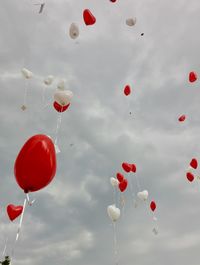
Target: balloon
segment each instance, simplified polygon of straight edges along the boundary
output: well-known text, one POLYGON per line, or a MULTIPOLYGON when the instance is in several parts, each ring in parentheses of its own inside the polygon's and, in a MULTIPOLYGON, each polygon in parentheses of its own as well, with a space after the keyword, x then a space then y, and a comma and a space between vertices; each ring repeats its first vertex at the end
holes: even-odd
POLYGON ((29 79, 31 79, 33 75, 33 73, 27 69, 25 68, 24 67, 21 71, 22 74, 24 78, 29 79))
POLYGON ((198 162, 196 158, 193 158, 190 163, 190 165, 193 169, 197 169, 198 165, 198 162))
POLYGON ((78 38, 79 34, 79 29, 76 23, 72 23, 69 30, 69 34, 72 39, 74 39, 78 38))
POLYGON ((55 101, 53 105, 56 110, 56 111, 62 113, 60 112, 64 112, 69 108, 70 104, 70 103, 67 105, 63 106, 59 104, 55 101))
POLYGON ((136 23, 136 18, 129 18, 127 19, 126 20, 126 24, 129 26, 134 26, 136 23))
POLYGON ((59 104, 63 106, 65 106, 69 104, 73 96, 73 93, 69 90, 59 90, 57 89, 54 94, 54 100, 59 104))
POLYGON ((141 200, 146 201, 148 198, 148 192, 149 191, 145 190, 141 192, 139 192, 137 193, 137 197, 141 200))
POLYGON ((124 94, 127 96, 131 94, 131 87, 128 85, 126 85, 124 89, 124 94))
POLYGON ((156 208, 157 207, 155 202, 153 201, 151 201, 150 206, 151 210, 154 212, 156 208))
POLYGON ((132 169, 132 165, 129 164, 125 162, 122 163, 122 168, 123 168, 125 172, 129 173, 132 169))
POLYGON ((189 81, 191 82, 195 82, 197 79, 197 74, 194 72, 190 72, 189 75, 189 81))
POLYGON ((180 121, 178 122, 182 122, 185 121, 186 117, 187 116, 183 115, 181 116, 180 116, 178 120, 180 121))
POLYGON ((119 183, 118 179, 111 177, 110 180, 111 185, 114 187, 118 186, 119 184, 119 183))
POLYGON ((115 222, 119 219, 120 215, 120 209, 118 208, 114 205, 111 205, 107 207, 107 211, 109 218, 113 221, 111 222, 115 222))
POLYGON ((10 204, 7 206, 7 212, 8 216, 11 221, 15 220, 18 216, 20 216, 23 210, 23 206, 17 206, 10 204))
POLYGON ((131 166, 131 171, 134 173, 136 173, 136 165, 134 164, 129 165, 131 166))
POLYGON ((128 181, 129 180, 125 179, 121 182, 120 182, 118 186, 121 192, 124 192, 126 189, 128 185, 128 181))
POLYGON ((17 183, 23 189, 25 193, 37 191, 43 188, 49 184, 55 176, 56 172, 56 156, 54 144, 50 137, 40 134, 42 135, 36 135, 29 138, 20 151, 16 159, 14 167, 14 171, 17 183))
POLYGON ((117 1, 115 0, 110 0, 110 2, 114 2, 113 3, 117 1))
POLYGON ((187 172, 186 176, 188 180, 188 181, 192 182, 194 180, 194 176, 191 172, 187 172))
POLYGON ((90 25, 91 25, 95 24, 96 20, 96 19, 89 9, 85 9, 83 12, 83 17, 84 21, 87 26, 90 25))
POLYGON ((57 85, 57 89, 60 90, 64 90, 65 89, 65 85, 66 81, 67 80, 63 79, 62 80, 61 79, 57 85))
POLYGON ((124 180, 124 176, 120 173, 117 173, 116 176, 119 182, 122 182, 124 180))
POLYGON ((50 75, 45 79, 44 80, 44 84, 47 85, 51 85, 53 83, 54 77, 51 75, 50 75))

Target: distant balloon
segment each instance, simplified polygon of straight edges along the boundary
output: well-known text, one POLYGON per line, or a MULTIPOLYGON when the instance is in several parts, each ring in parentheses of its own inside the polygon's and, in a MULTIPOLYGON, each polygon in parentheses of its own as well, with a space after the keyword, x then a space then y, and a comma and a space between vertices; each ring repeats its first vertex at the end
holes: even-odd
POLYGON ((198 77, 197 78, 197 73, 192 71, 192 72, 189 73, 189 81, 191 82, 195 82, 196 81, 198 77))
POLYGON ((125 179, 124 178, 123 174, 122 174, 118 172, 116 175, 117 178, 119 182, 121 182, 125 179))
POLYGON ((33 73, 27 69, 25 68, 24 67, 21 71, 22 74, 24 78, 29 79, 31 79, 33 75, 33 73))
POLYGON ((16 206, 12 204, 9 204, 7 207, 7 212, 8 216, 11 221, 15 220, 18 216, 20 216, 23 210, 23 206, 16 206))
POLYGON ((178 120, 180 121, 178 122, 182 122, 185 121, 186 117, 185 115, 181 115, 178 120))
POLYGON ((124 192, 126 189, 128 185, 128 181, 129 180, 125 179, 121 182, 120 182, 118 186, 121 192, 124 192))
POLYGON ((139 192, 137 193, 137 197, 141 200, 146 201, 148 198, 148 192, 149 191, 145 190, 141 192, 139 192))
POLYGON ((136 173, 136 165, 135 164, 131 164, 131 171, 134 173, 136 173))
POLYGON ((136 23, 136 18, 129 18, 127 19, 126 20, 126 24, 131 27, 135 25, 136 23))
POLYGON ((45 79, 44 80, 44 84, 49 86, 50 85, 53 83, 54 79, 55 78, 51 75, 50 75, 45 79))
POLYGON ((113 187, 117 187, 119 184, 119 183, 118 179, 111 177, 110 180, 110 182, 113 187))
POLYGON ((198 162, 196 158, 193 158, 190 163, 190 166, 195 169, 197 169, 198 165, 198 162))
POLYGON ((70 103, 64 106, 61 105, 55 101, 53 105, 56 111, 62 113, 60 112, 64 112, 69 108, 70 104, 70 103))
POLYGON ((73 93, 69 90, 59 90, 57 89, 54 94, 54 100, 59 104, 63 106, 65 106, 69 104, 73 96, 73 93))
POLYGON ((65 89, 65 85, 66 81, 65 79, 61 79, 57 85, 57 89, 62 90, 64 90, 65 89))
POLYGON ((153 201, 151 201, 150 206, 151 210, 154 212, 156 208, 157 207, 155 202, 153 201))
POLYGON ((124 94, 127 96, 131 94, 131 87, 128 85, 126 85, 124 89, 124 94))
POLYGON ((69 30, 69 34, 72 39, 74 39, 78 38, 79 34, 79 29, 77 24, 76 23, 72 23, 69 30))
POLYGON ((194 178, 194 176, 191 172, 187 172, 186 175, 186 176, 188 180, 188 181, 193 182, 194 178))
POLYGON ((120 217, 120 209, 118 208, 114 205, 111 205, 107 207, 107 211, 109 218, 113 221, 111 222, 116 222, 120 217))
POLYGON ((96 20, 96 19, 89 9, 85 9, 83 12, 83 17, 84 21, 87 26, 95 24, 96 20))
POLYGON ((132 169, 132 165, 128 164, 130 163, 123 162, 122 164, 122 168, 123 168, 125 172, 129 173, 132 169))
POLYGON ((110 0, 110 2, 114 2, 113 3, 117 1, 115 0, 110 0))

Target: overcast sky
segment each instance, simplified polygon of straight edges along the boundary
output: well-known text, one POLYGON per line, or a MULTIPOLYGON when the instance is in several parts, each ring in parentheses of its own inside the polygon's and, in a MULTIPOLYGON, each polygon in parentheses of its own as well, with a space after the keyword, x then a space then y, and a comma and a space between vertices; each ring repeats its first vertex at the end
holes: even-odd
MULTIPOLYGON (((137 163, 137 174, 141 188, 149 190, 149 201, 134 208, 129 185, 125 196, 126 202, 122 217, 117 224, 117 235, 119 264, 128 265, 166 265, 170 264, 185 265, 199 265, 200 225, 200 182, 189 183, 184 175, 192 157, 200 158, 200 115, 200 81, 193 84, 188 83, 188 73, 193 70, 200 74, 199 64, 200 52, 199 26, 200 22, 200 5, 199 0, 188 1, 184 0, 119 0, 115 3, 105 0, 47 0, 43 13, 38 15, 39 7, 34 0, 1 0, 0 7, 0 122, 0 173, 1 177, 0 188, 1 222, 0 255, 8 236, 8 245, 7 254, 10 254, 19 221, 11 223, 4 212, 7 204, 22 204, 24 199, 23 192, 16 183, 13 171, 14 162, 20 149, 27 139, 33 135, 43 133, 54 138, 58 115, 52 106, 54 93, 59 78, 65 78, 67 88, 73 91, 74 95, 70 109, 62 114, 62 122, 57 141, 62 153, 57 155, 58 165, 56 177, 48 187, 30 195, 37 200, 34 205, 26 209, 21 235, 15 249, 13 265, 108 265, 115 264, 113 246, 113 229, 106 211, 107 206, 114 203, 113 192, 109 179, 121 170, 122 161, 137 163), (34 77, 29 83, 26 111, 22 111, 25 83, 20 72, 24 66, 34 72, 34 77), (158 236, 151 233, 154 226, 148 203, 153 199, 157 202, 158 236), (96 25, 89 27, 85 26, 81 15, 85 8, 89 8, 96 17, 96 25), (46 89, 46 105, 45 109, 42 100, 44 86, 42 82, 43 78, 51 74, 57 78, 52 86, 46 89), (80 36, 77 40, 70 39, 68 33, 71 22, 79 24, 80 36), (124 23, 128 17, 137 17, 137 24, 131 28, 124 23), (133 93, 128 97, 123 96, 123 87, 130 83, 133 93), (178 117, 184 113, 187 117, 185 123, 178 123, 178 117)), ((137 191, 135 176, 127 177, 137 191)))

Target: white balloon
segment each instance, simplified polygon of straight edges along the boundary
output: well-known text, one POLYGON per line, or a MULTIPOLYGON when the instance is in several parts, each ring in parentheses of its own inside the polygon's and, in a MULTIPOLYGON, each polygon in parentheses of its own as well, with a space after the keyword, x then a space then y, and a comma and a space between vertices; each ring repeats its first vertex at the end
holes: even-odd
POLYGON ((66 81, 67 80, 63 79, 62 80, 61 79, 57 85, 57 89, 62 90, 66 89, 65 88, 65 85, 66 81))
POLYGON ((44 80, 44 84, 47 85, 51 85, 52 84, 54 80, 54 76, 50 75, 45 79, 44 80))
POLYGON ((69 90, 59 90, 57 89, 54 95, 54 100, 59 104, 63 106, 65 106, 69 104, 73 96, 73 93, 69 90))
POLYGON ((111 177, 110 180, 111 185, 114 187, 118 186, 119 184, 119 183, 118 179, 111 177))
POLYGON ((72 23, 69 30, 69 34, 72 39, 76 39, 79 35, 79 29, 76 23, 72 23))
POLYGON ((126 20, 126 24, 129 26, 134 26, 136 23, 136 18, 129 18, 127 19, 126 20))
POLYGON ((148 192, 149 191, 145 190, 141 192, 138 192, 137 195, 140 200, 146 201, 148 198, 148 192))
POLYGON ((114 222, 115 222, 119 219, 120 215, 120 209, 118 208, 114 205, 111 205, 107 207, 107 212, 110 219, 114 222))
POLYGON ((24 67, 21 71, 21 72, 24 77, 24 78, 28 79, 32 78, 33 74, 32 72, 25 68, 24 67))

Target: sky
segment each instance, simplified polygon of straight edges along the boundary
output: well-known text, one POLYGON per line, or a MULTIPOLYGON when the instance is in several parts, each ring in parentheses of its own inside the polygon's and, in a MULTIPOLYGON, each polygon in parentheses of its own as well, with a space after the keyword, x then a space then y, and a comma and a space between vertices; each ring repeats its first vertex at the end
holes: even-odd
POLYGON ((23 204, 24 194, 17 184, 14 175, 13 169, 16 156, 27 139, 36 134, 45 134, 54 138, 59 114, 52 107, 54 93, 59 79, 66 79, 66 88, 72 91, 74 95, 69 110, 62 114, 62 121, 58 136, 58 144, 61 151, 57 156, 57 173, 50 185, 40 191, 30 194, 31 198, 36 200, 32 207, 27 207, 19 240, 14 248, 13 264, 18 265, 88 265, 115 264, 114 247, 114 233, 111 221, 107 215, 107 206, 114 203, 121 208, 119 201, 120 194, 117 190, 114 201, 110 177, 115 177, 117 172, 122 172, 121 163, 125 161, 137 164, 137 175, 125 175, 136 191, 136 176, 139 180, 141 188, 149 190, 149 200, 145 203, 140 203, 135 209, 130 185, 124 195, 126 204, 116 225, 118 263, 129 265, 166 265, 170 264, 185 265, 199 265, 200 220, 200 182, 189 183, 185 176, 190 160, 194 157, 200 160, 200 127, 199 106, 200 98, 199 81, 192 84, 188 82, 188 73, 195 70, 199 75, 200 39, 198 32, 200 20, 200 4, 198 0, 189 1, 183 0, 166 1, 146 0, 117 0, 115 4, 107 0, 46 0, 43 13, 38 15, 39 7, 34 0, 2 0, 0 4, 0 119, 1 123, 0 138, 0 206, 0 254, 8 237, 6 253, 10 256, 17 230, 19 219, 11 223, 6 214, 6 206, 11 203, 17 205, 23 204), (86 27, 81 14, 88 7, 97 19, 95 25, 86 27), (155 225, 149 206, 150 200, 155 200, 157 204, 156 212, 158 235, 154 235, 152 231, 155 225), (72 22, 78 23, 80 33, 79 39, 73 40, 69 37, 69 28, 72 22), (43 100, 44 90, 43 79, 49 75, 55 76, 55 83, 45 89, 45 105, 43 100), (33 72, 34 76, 27 84, 20 73, 24 66, 33 72), (132 87, 132 94, 128 97, 123 96, 123 88, 127 83, 132 87), (125 22, 129 17, 137 17, 137 24, 133 27, 128 27, 125 22), (21 110, 26 85, 28 85, 27 94, 26 111, 21 110), (178 123, 178 117, 184 113, 187 117, 185 123, 178 123))

